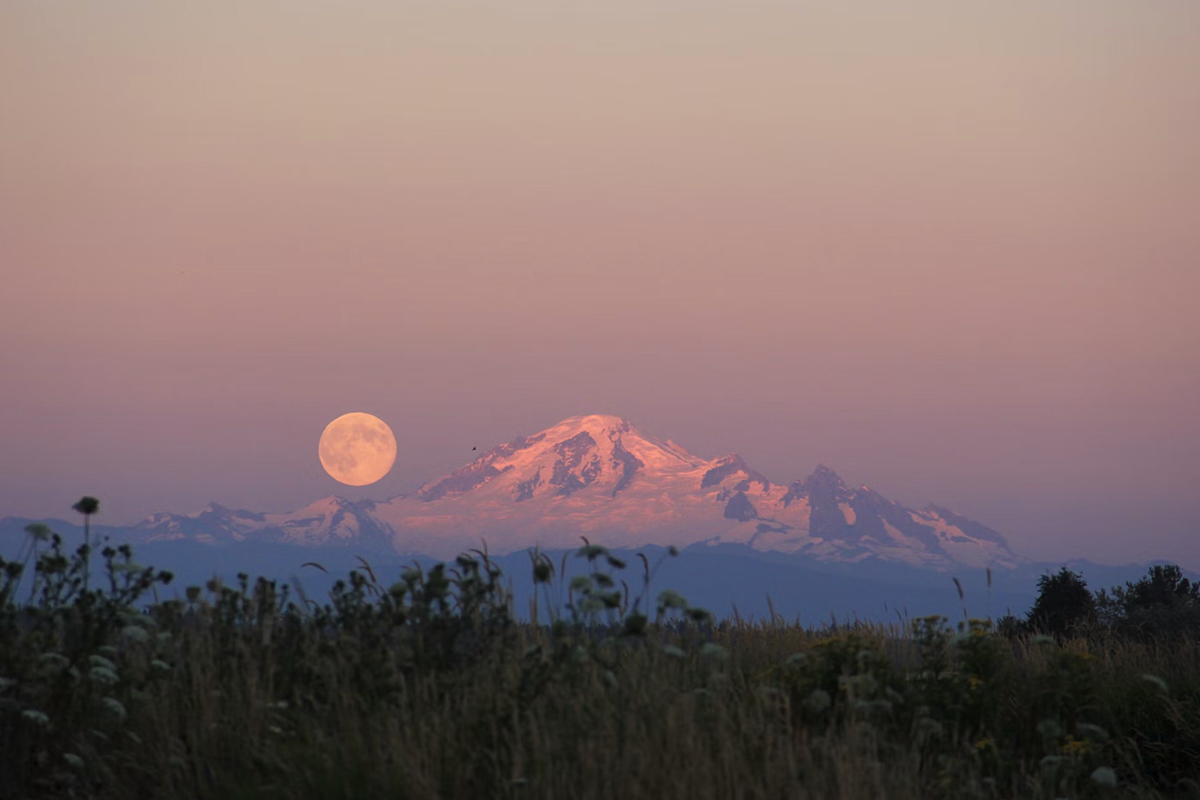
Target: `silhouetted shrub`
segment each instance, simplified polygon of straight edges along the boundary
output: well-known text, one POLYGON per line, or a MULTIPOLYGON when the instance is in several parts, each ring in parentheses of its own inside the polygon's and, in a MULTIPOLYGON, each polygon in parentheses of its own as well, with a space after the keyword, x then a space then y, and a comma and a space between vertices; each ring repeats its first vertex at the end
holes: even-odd
POLYGON ((996 630, 998 634, 1007 638, 1014 638, 1029 633, 1029 628, 1027 622, 1011 614, 1007 614, 996 621, 996 630))
POLYGON ((1097 619, 1096 602, 1081 575, 1070 570, 1064 566, 1057 574, 1039 576, 1038 583, 1039 594, 1028 615, 1028 625, 1032 630, 1060 637, 1067 634, 1080 632, 1095 624, 1097 619))

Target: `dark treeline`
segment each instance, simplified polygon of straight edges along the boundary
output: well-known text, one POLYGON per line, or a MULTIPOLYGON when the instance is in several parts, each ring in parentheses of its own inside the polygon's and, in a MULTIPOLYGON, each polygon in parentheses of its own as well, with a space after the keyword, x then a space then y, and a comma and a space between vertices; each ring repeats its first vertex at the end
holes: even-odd
POLYGON ((1200 582, 1189 581, 1178 565, 1153 565, 1141 579, 1092 593, 1083 575, 1063 567, 1059 572, 1039 577, 1037 600, 1023 621, 1010 616, 1000 620, 1000 629, 1009 633, 1038 632, 1057 636, 1072 635, 1113 635, 1149 641, 1154 640, 1168 643, 1185 638, 1200 639, 1200 582))

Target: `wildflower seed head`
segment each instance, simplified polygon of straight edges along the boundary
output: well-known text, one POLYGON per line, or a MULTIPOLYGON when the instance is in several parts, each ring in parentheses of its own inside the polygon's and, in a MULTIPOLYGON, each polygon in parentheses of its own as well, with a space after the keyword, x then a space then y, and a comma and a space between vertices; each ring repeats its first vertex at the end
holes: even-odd
POLYGON ((1117 777, 1115 771, 1110 767, 1102 766, 1097 768, 1092 772, 1090 777, 1092 782, 1100 786, 1109 788, 1116 787, 1117 783, 1117 777))
POLYGON ((590 562, 601 556, 609 554, 607 548, 599 545, 594 545, 588 544, 578 550, 576 555, 580 557, 586 557, 590 562))
POLYGON ((119 677, 114 671, 104 667, 94 667, 89 671, 89 676, 92 681, 103 686, 112 686, 119 682, 119 677))
POLYGON ((31 523, 25 527, 26 533, 32 538, 37 541, 48 541, 52 535, 51 529, 45 523, 31 523))
POLYGON ((1168 685, 1161 677, 1151 674, 1144 674, 1140 677, 1153 685, 1165 694, 1169 693, 1168 685))
POLYGON ((98 512, 99 502, 96 498, 89 496, 85 496, 72 506, 72 509, 86 516, 89 516, 98 512))
POLYGON ((49 652, 41 655, 39 659, 43 666, 56 672, 60 671, 68 666, 70 662, 66 657, 57 653, 49 652))
POLYGON ((127 712, 124 706, 116 699, 112 697, 103 697, 102 703, 109 714, 119 721, 124 721, 127 717, 127 712))
POLYGON ((578 609, 582 614, 587 615, 598 613, 605 608, 605 602, 600 598, 593 596, 588 596, 578 603, 578 609))
POLYGON ((658 601, 659 607, 663 609, 678 609, 682 610, 687 608, 687 603, 683 596, 673 590, 665 590, 659 594, 658 601))
POLYGON ((129 625, 122 629, 122 635, 134 642, 143 643, 149 641, 150 635, 143 627, 133 625, 129 625))
POLYGON ((50 727, 50 717, 43 712, 35 709, 27 709, 22 712, 22 718, 31 723, 39 727, 46 728, 50 727))
POLYGON ((109 659, 99 655, 89 656, 89 663, 92 667, 103 668, 116 671, 116 665, 111 661, 109 659))

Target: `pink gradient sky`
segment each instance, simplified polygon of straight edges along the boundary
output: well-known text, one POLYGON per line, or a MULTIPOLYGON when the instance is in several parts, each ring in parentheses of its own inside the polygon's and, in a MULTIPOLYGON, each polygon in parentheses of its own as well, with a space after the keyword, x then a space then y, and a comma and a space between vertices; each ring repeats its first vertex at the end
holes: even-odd
POLYGON ((615 413, 708 457, 736 450, 775 481, 803 476, 820 461, 903 502, 945 504, 1001 530, 1027 556, 1122 561, 1166 557, 1200 569, 1200 2, 969 3, 461 2, 0 4, 0 515, 64 516, 81 493, 101 497, 103 522, 123 524, 155 510, 196 511, 209 501, 259 510, 290 509, 326 494, 384 499, 465 463, 471 451, 584 412, 615 413), (335 484, 319 467, 315 441, 331 418, 357 409, 382 416, 395 430, 401 453, 390 477, 361 491, 335 484))

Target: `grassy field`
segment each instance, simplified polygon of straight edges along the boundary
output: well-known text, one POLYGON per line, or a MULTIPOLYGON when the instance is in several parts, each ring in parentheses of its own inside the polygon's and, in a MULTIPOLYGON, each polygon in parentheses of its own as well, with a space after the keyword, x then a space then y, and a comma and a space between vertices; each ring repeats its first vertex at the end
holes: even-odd
POLYGON ((562 585, 559 566, 533 554, 527 576, 499 576, 481 553, 426 572, 377 577, 366 564, 325 598, 298 597, 265 581, 187 588, 181 600, 153 601, 168 576, 135 564, 131 550, 107 551, 104 573, 87 575, 86 559, 52 539, 21 563, 0 566, 0 797, 211 798, 917 798, 1198 797, 1200 788, 1200 645, 1187 639, 1139 641, 1100 635, 1062 639, 996 634, 990 621, 926 618, 895 625, 805 629, 793 625, 715 620, 671 591, 649 594, 650 563, 623 564, 599 546, 580 549, 591 573, 562 585), (542 602, 535 625, 514 621, 504 587, 508 579, 537 581, 542 602))

